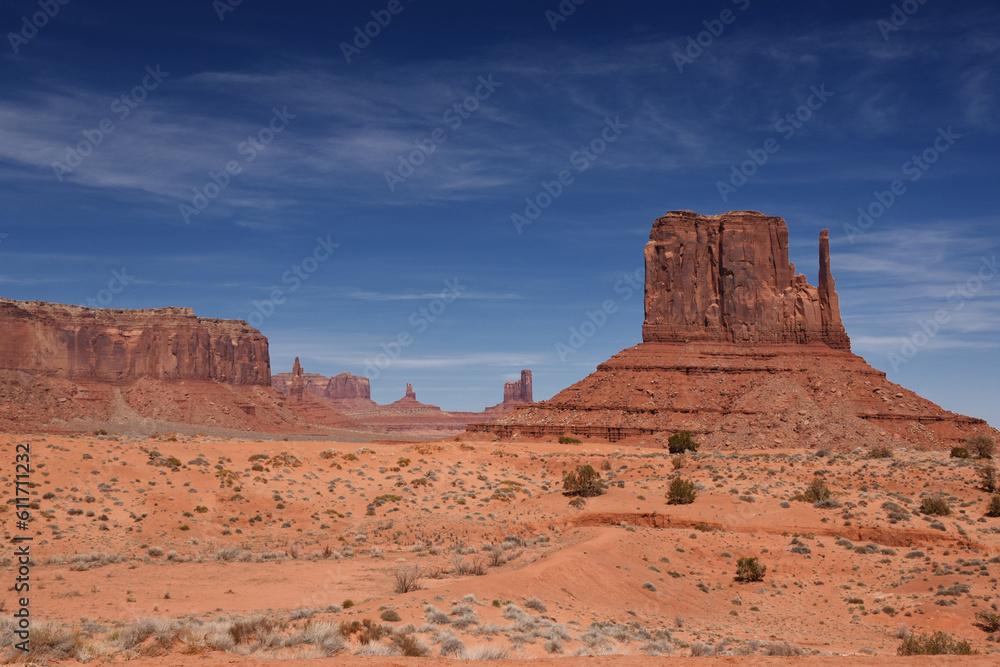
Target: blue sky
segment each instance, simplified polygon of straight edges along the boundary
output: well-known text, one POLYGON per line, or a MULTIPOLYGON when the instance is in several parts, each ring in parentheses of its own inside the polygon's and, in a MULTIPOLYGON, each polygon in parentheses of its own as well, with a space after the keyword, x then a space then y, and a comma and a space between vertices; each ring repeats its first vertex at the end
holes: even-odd
POLYGON ((0 10, 0 295, 10 298, 127 308, 190 306, 201 316, 248 319, 270 338, 273 372, 288 370, 297 355, 309 372, 369 374, 377 401, 394 401, 412 381, 420 399, 451 409, 477 410, 502 400, 502 382, 531 367, 537 398, 547 398, 593 371, 598 363, 641 340, 642 297, 633 280, 652 221, 669 210, 688 209, 708 214, 748 209, 785 217, 790 227, 792 260, 816 284, 818 231, 830 227, 834 272, 853 349, 898 382, 951 409, 1000 423, 995 379, 1000 372, 997 184, 1000 13, 983 2, 907 3, 723 1, 693 3, 570 1, 276 3, 191 1, 162 3, 9 0, 0 10), (581 340, 570 333, 592 319, 603 322, 581 340), (873 214, 858 226, 859 208, 873 214))

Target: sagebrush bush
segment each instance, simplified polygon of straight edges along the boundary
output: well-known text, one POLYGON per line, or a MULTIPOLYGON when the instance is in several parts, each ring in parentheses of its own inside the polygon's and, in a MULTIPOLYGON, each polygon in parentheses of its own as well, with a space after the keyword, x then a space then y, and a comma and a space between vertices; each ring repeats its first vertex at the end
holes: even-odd
POLYGON ((667 494, 668 504, 674 505, 685 504, 692 504, 696 498, 697 494, 694 482, 678 477, 672 480, 667 494))
POLYGON ((682 431, 668 437, 668 449, 671 454, 681 454, 687 451, 697 451, 699 445, 695 442, 691 431, 682 431))
POLYGON ((397 622, 401 620, 401 617, 397 611, 391 609, 387 609, 380 614, 380 619, 387 622, 397 622))
POLYGON ((743 582, 755 582, 762 581, 766 572, 766 566, 760 564, 757 557, 741 557, 737 563, 737 567, 736 580, 743 582))
POLYGON ((969 452, 965 447, 956 446, 951 449, 950 454, 950 458, 957 458, 964 459, 969 458, 969 452))
POLYGON ((559 436, 559 444, 580 444, 581 440, 572 437, 566 436, 559 436))
POLYGON ((923 514, 941 516, 945 516, 949 515, 953 512, 944 497, 936 496, 926 498, 921 501, 920 510, 923 514))
POLYGON ((920 655, 941 655, 945 654, 964 655, 978 654, 978 651, 974 651, 968 641, 960 641, 952 640, 950 636, 943 632, 939 631, 931 635, 907 635, 897 649, 897 654, 901 656, 920 655))
POLYGON ((578 466, 575 472, 567 473, 563 481, 564 495, 569 496, 591 497, 600 495, 606 492, 607 485, 598 472, 589 464, 578 466))

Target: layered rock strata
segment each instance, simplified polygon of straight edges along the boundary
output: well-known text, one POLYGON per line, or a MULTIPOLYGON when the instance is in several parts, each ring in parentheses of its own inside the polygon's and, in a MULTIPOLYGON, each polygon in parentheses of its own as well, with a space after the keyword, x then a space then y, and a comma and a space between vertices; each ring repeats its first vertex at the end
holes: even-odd
POLYGON ((737 212, 713 216, 701 216, 689 211, 674 211, 656 220, 645 250, 646 270, 644 342, 663 342, 808 343, 821 342, 834 348, 849 350, 851 345, 841 320, 835 286, 830 269, 828 231, 821 233, 819 288, 809 285, 804 275, 796 274, 788 256, 788 230, 783 219, 752 212, 737 212))
POLYGON ((788 261, 788 229, 783 219, 752 212, 735 212, 711 217, 678 210, 655 221, 646 250, 646 313, 642 343, 625 350, 598 366, 596 372, 546 401, 515 408, 510 415, 492 423, 470 425, 469 431, 503 437, 556 437, 567 434, 616 440, 628 438, 658 442, 681 430, 695 431, 698 440, 711 446, 736 448, 817 447, 844 449, 875 444, 948 447, 976 434, 1000 435, 982 420, 955 414, 887 380, 886 375, 852 353, 840 316, 839 303, 831 270, 828 231, 820 234, 819 287, 810 286, 788 261))
POLYGON ((504 385, 504 394, 503 403, 510 405, 530 403, 533 402, 532 377, 532 372, 526 369, 521 371, 520 379, 516 381, 507 381, 504 385))
POLYGON ((108 310, 39 302, 23 302, 0 299, 0 370, 21 371, 66 379, 111 382, 127 382, 143 378, 170 380, 212 380, 235 385, 270 385, 270 367, 267 338, 243 321, 197 318, 189 308, 164 308, 144 310, 108 310))

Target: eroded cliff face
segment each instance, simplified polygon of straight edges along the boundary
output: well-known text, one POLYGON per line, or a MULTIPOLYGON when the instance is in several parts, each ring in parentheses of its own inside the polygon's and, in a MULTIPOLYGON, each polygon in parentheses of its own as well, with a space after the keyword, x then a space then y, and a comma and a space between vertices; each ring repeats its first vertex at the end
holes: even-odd
POLYGON ((508 405, 529 403, 533 402, 532 373, 530 370, 525 369, 521 371, 520 379, 516 381, 506 381, 504 387, 504 396, 503 403, 508 405))
POLYGON ((822 342, 836 349, 850 350, 850 342, 842 324, 834 282, 830 268, 828 231, 821 233, 819 288, 808 284, 804 275, 796 274, 788 256, 788 230, 784 219, 747 211, 705 217, 689 211, 673 211, 655 221, 645 251, 646 269, 644 342, 694 342, 701 341, 774 344, 822 342))
POLYGON ((0 299, 0 370, 19 371, 67 379, 122 383, 144 378, 163 380, 211 380, 234 385, 270 385, 270 366, 267 338, 243 321, 197 318, 189 308, 164 308, 144 310, 108 310, 39 302, 24 302, 0 299))
POLYGON ((952 413, 895 384, 850 351, 850 343, 842 323, 830 263, 829 240, 825 230, 820 237, 819 287, 811 287, 788 260, 788 230, 783 219, 754 212, 736 212, 704 217, 688 211, 675 211, 655 221, 646 249, 646 317, 641 344, 624 350, 599 366, 595 372, 546 401, 515 407, 510 414, 489 424, 471 424, 467 430, 502 437, 555 437, 566 435, 657 442, 681 430, 694 431, 700 443, 719 448, 821 447, 845 450, 871 445, 949 447, 977 433, 1000 437, 985 421, 952 413))
POLYGON ((324 397, 335 400, 344 399, 371 399, 370 379, 366 377, 358 376, 346 372, 330 378, 324 390, 324 397))

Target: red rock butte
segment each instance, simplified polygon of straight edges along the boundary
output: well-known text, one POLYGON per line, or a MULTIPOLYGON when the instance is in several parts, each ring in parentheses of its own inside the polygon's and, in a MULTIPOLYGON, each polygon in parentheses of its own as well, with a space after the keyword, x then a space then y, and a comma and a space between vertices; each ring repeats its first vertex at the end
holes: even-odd
POLYGON ((268 339, 244 321, 198 318, 190 308, 162 308, 138 310, 97 309, 68 305, 0 299, 0 429, 11 432, 27 429, 61 432, 106 428, 125 433, 209 427, 237 432, 316 433, 327 427, 354 427, 348 418, 305 392, 306 382, 300 366, 296 369, 292 401, 272 389, 268 339))
POLYGON ((745 210, 707 217, 688 211, 674 211, 655 221, 645 250, 646 276, 643 341, 600 364, 595 372, 546 401, 519 407, 494 423, 469 425, 470 432, 489 432, 500 438, 577 435, 617 440, 692 431, 703 444, 730 448, 821 447, 844 449, 875 444, 948 447, 976 434, 1000 435, 983 420, 955 414, 887 380, 886 375, 852 352, 841 318, 831 267, 828 230, 820 232, 818 287, 811 286, 788 260, 788 227, 783 219, 745 210))
POLYGON ((199 318, 188 308, 163 308, 143 310, 107 310, 40 302, 21 302, 0 298, 0 370, 23 371, 59 378, 108 382, 126 382, 143 378, 163 380, 214 380, 228 384, 269 386, 271 381, 268 341, 260 332, 241 321, 199 318))

